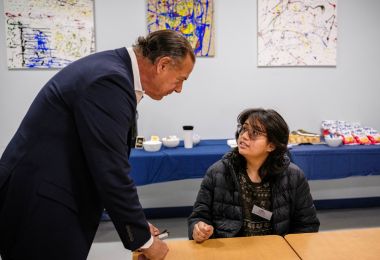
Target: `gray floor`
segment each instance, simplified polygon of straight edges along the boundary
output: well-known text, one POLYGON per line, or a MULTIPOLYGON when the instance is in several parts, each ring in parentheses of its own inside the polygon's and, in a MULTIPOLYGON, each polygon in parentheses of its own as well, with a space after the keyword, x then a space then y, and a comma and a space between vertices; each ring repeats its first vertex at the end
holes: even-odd
MULTIPOLYGON (((320 231, 325 231, 343 229, 361 228, 376 227, 380 227, 380 207, 375 208, 353 209, 329 210, 318 211, 318 216, 321 222, 320 231)), ((124 249, 122 243, 121 243, 112 223, 110 221, 101 223, 89 255, 88 260, 118 260, 133 259, 130 251, 124 249)), ((170 239, 187 239, 187 225, 186 218, 174 218, 170 219, 153 219, 149 221, 161 229, 168 229, 170 232, 170 239)))
MULTIPOLYGON (((374 208, 352 209, 328 210, 324 210, 318 211, 318 217, 321 223, 320 230, 321 231, 344 229, 374 227, 380 227, 380 207, 376 207, 374 208)), ((170 238, 187 238, 187 223, 186 218, 173 218, 169 219, 154 219, 148 221, 155 225, 161 230, 166 229, 170 231, 170 238)), ((95 243, 110 242, 119 242, 120 240, 111 221, 101 223, 95 238, 95 243)))
MULTIPOLYGON (((332 210, 328 210, 318 211, 318 216, 321 222, 320 231, 336 230, 341 229, 363 228, 372 227, 380 227, 380 207, 375 208, 354 209, 332 210)), ((93 244, 88 257, 88 260, 123 260, 132 259, 132 255, 130 251, 124 249, 122 244, 111 221, 106 222, 101 222, 93 244)), ((153 219, 149 221, 161 229, 168 229, 170 232, 170 239, 187 239, 187 225, 186 218, 173 218, 169 219, 153 219)))

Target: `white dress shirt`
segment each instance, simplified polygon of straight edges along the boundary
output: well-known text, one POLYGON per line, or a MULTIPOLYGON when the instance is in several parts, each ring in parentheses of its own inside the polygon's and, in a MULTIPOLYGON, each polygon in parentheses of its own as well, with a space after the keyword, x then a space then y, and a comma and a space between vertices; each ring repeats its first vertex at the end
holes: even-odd
MULTIPOLYGON (((134 48, 126 48, 128 52, 131 59, 132 68, 134 80, 134 85, 137 103, 139 103, 143 97, 144 96, 144 92, 142 87, 138 65, 136 55, 133 49, 134 48)), ((141 245, 140 249, 146 249, 150 247, 153 243, 153 236, 151 235, 150 239, 142 246, 141 245)))
POLYGON ((126 48, 128 52, 131 59, 132 68, 134 80, 134 85, 137 102, 138 103, 140 102, 144 95, 144 93, 141 82, 138 65, 136 55, 133 49, 134 48, 128 47, 130 48, 126 48))

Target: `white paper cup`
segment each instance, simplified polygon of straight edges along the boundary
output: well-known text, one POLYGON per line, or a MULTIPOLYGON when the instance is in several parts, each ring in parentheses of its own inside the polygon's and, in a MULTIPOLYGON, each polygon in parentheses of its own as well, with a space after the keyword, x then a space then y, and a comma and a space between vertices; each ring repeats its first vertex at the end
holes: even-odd
POLYGON ((194 127, 189 125, 185 125, 184 127, 183 125, 184 139, 184 148, 190 149, 188 148, 193 148, 193 131, 194 127))

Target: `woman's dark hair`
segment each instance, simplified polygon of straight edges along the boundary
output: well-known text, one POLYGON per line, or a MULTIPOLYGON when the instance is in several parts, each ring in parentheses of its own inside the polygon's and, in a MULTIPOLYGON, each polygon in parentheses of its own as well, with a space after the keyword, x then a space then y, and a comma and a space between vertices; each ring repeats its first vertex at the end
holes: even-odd
POLYGON ((173 58, 176 62, 181 61, 189 54, 193 62, 195 62, 195 57, 193 49, 188 41, 181 33, 171 30, 160 30, 151 33, 144 37, 140 36, 137 40, 133 47, 139 51, 143 56, 147 58, 153 63, 155 63, 157 59, 166 56, 173 58))
MULTIPOLYGON (((253 131, 260 133, 265 133, 269 142, 273 144, 275 148, 269 155, 259 170, 260 177, 272 177, 277 174, 283 172, 289 164, 289 159, 287 155, 288 151, 287 147, 289 135, 289 129, 287 124, 281 115, 274 110, 270 109, 255 108, 253 109, 247 109, 240 113, 237 119, 239 125, 243 125, 248 120, 249 124, 253 131)), ((236 139, 238 139, 239 133, 238 130, 235 135, 236 139)), ((247 162, 243 160, 245 164, 247 162)))

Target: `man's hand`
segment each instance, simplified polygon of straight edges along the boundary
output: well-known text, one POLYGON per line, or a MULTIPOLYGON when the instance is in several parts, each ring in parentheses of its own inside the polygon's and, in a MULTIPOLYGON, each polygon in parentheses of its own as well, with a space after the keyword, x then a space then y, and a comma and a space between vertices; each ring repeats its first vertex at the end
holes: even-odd
POLYGON ((199 222, 195 224, 193 230, 193 235, 192 233, 193 238, 196 242, 200 243, 208 239, 212 235, 214 230, 213 226, 207 224, 201 221, 199 221, 199 222))
POLYGON ((154 237, 154 241, 152 245, 149 248, 141 250, 142 254, 148 259, 153 260, 163 260, 168 252, 168 249, 167 244, 160 240, 156 237, 154 237))
POLYGON ((156 236, 160 234, 160 233, 159 229, 149 222, 148 222, 150 230, 150 232, 152 236, 156 236))

